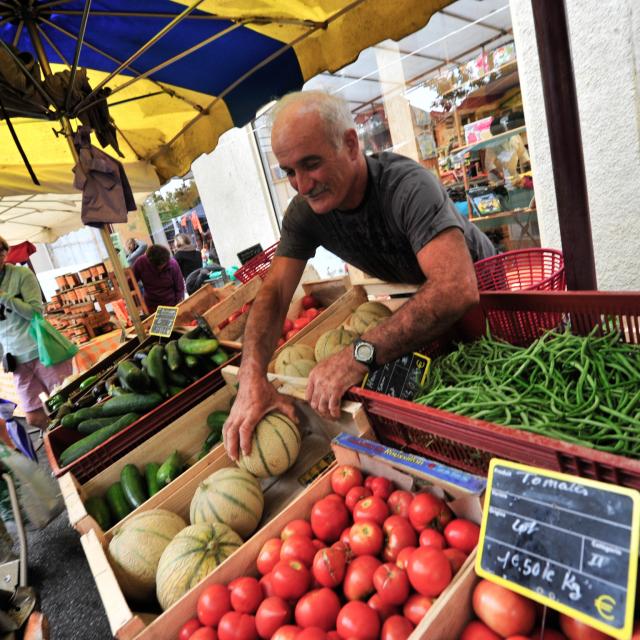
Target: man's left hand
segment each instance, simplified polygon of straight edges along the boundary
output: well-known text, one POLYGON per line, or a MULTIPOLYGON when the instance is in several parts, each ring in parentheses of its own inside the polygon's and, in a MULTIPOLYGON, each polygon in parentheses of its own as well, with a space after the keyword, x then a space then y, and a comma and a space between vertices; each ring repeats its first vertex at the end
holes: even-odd
POLYGON ((366 366, 355 361, 353 355, 353 347, 350 346, 316 365, 310 374, 306 390, 306 398, 313 410, 321 416, 327 419, 339 419, 342 396, 352 386, 361 383, 368 370, 366 366))

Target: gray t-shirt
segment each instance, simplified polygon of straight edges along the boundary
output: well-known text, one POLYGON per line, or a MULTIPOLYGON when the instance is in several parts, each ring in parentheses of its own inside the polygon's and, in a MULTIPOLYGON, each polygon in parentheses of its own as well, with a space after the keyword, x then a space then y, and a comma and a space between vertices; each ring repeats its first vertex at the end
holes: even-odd
POLYGON ((347 211, 333 210, 324 214, 316 214, 301 196, 296 196, 288 207, 283 220, 282 235, 276 255, 304 260, 313 257, 318 246, 322 246, 347 262, 371 275, 389 282, 420 284, 426 280, 415 255, 444 229, 455 227, 462 230, 473 261, 495 255, 496 251, 490 240, 475 226, 459 214, 436 177, 415 161, 400 155, 385 152, 367 157, 368 182, 364 200, 357 209, 347 211))

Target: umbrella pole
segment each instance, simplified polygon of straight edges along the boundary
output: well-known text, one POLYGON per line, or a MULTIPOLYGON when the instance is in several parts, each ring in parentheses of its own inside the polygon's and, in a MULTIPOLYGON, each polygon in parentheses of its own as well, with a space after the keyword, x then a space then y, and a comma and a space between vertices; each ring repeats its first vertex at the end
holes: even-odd
MULTIPOLYGON (((106 225, 101 225, 100 230, 101 236, 111 262, 114 273, 130 316, 134 326, 135 332, 140 342, 145 338, 145 332, 140 318, 138 309, 134 301, 118 254, 115 249, 106 225)), ((28 31, 39 62, 44 75, 48 76, 53 75, 35 24, 30 20, 25 20, 25 25, 28 31)), ((64 114, 60 119, 63 131, 75 163, 78 163, 78 155, 72 140, 72 127, 68 117, 64 114)))

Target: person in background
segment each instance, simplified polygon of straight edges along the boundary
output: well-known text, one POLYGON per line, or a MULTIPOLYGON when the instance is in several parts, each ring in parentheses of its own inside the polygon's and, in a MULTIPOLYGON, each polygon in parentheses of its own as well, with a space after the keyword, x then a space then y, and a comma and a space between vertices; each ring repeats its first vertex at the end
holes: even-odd
POLYGON ((29 332, 31 318, 36 313, 44 313, 40 288, 36 276, 29 268, 5 263, 9 248, 7 241, 0 237, 0 350, 5 369, 13 373, 13 381, 21 407, 25 412, 27 423, 44 431, 49 423, 38 394, 43 392, 48 394, 68 376, 72 373, 72 359, 49 367, 44 366, 38 359, 38 344, 29 332))
POLYGON ((148 245, 145 242, 137 240, 134 238, 127 238, 125 245, 125 250, 128 264, 131 268, 137 259, 146 251, 148 245))
POLYGON ((190 237, 185 234, 177 234, 174 239, 176 251, 175 249, 174 257, 178 264, 185 280, 194 270, 202 268, 202 257, 200 252, 196 247, 192 245, 190 237))
POLYGON ((161 245, 153 244, 146 250, 145 254, 139 257, 133 265, 133 271, 137 280, 141 281, 144 288, 144 298, 150 313, 154 313, 158 305, 169 306, 174 306, 184 299, 185 283, 179 266, 175 259, 171 257, 169 249, 161 245))

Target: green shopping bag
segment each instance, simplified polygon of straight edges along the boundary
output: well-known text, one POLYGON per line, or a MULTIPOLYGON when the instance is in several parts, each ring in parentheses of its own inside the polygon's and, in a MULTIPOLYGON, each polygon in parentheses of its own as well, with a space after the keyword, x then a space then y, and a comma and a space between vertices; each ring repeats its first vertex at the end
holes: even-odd
POLYGON ((72 357, 78 352, 78 348, 74 343, 69 340, 56 329, 39 313, 35 313, 32 318, 30 324, 29 333, 37 343, 38 347, 39 360, 46 366, 51 366, 67 360, 72 357))

